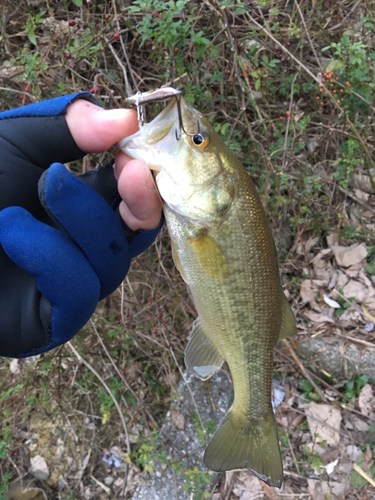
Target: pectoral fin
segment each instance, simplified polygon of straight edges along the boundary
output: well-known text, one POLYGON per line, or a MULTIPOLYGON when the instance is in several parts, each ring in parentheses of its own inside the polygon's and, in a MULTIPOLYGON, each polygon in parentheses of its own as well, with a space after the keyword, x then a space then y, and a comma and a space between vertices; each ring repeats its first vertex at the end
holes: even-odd
POLYGON ((185 276, 183 271, 182 268, 181 263, 174 245, 172 241, 171 242, 172 258, 177 269, 180 273, 185 282, 186 282, 185 276))
POLYGON ((210 236, 204 234, 199 236, 196 238, 190 238, 188 241, 193 247, 200 265, 210 278, 216 281, 222 281, 230 276, 231 272, 229 264, 224 254, 218 245, 210 236))
POLYGON ((280 340, 293 336, 296 332, 296 328, 295 319, 289 304, 283 292, 282 293, 282 320, 280 332, 279 339, 280 340))
POLYGON ((198 317, 194 323, 192 332, 189 338, 189 341, 185 351, 185 363, 188 369, 194 372, 200 379, 205 380, 209 379, 213 374, 219 371, 224 361, 213 344, 208 338, 202 328, 198 317))

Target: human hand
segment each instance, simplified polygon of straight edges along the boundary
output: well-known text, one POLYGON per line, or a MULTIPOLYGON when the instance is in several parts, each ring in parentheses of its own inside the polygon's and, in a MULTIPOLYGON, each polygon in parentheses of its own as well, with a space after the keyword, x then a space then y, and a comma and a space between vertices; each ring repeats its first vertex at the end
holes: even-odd
POLYGON ((98 152, 106 150, 124 136, 136 131, 137 125, 135 113, 130 110, 103 111, 94 104, 91 95, 84 93, 77 96, 67 96, 0 113, 0 141, 2 152, 0 163, 0 318, 0 356, 24 357, 46 351, 69 340, 87 321, 94 311, 98 301, 116 289, 128 271, 130 258, 140 253, 151 244, 160 228, 161 208, 151 175, 144 165, 120 154, 116 157, 119 193, 124 198, 119 207, 126 223, 125 230, 115 213, 118 191, 111 164, 76 178, 61 164, 82 157, 87 152, 98 152), (138 197, 133 196, 131 182, 137 183, 134 189, 138 197))

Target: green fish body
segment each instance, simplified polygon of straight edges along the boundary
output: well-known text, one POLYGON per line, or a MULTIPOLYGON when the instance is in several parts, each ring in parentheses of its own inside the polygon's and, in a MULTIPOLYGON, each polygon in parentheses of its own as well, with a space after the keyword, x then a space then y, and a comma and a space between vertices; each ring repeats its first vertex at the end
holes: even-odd
POLYGON ((227 361, 233 380, 234 401, 223 422, 212 438, 204 455, 204 463, 215 472, 247 468, 269 485, 281 487, 283 478, 282 466, 271 399, 273 349, 280 339, 295 334, 295 321, 280 284, 275 246, 263 207, 248 173, 206 120, 197 110, 182 103, 182 117, 185 130, 193 136, 182 133, 180 138, 175 137, 178 125, 177 104, 172 100, 157 118, 134 135, 121 141, 120 148, 131 156, 141 159, 157 172, 156 181, 163 203, 175 263, 191 292, 198 314, 185 353, 185 364, 202 380, 208 379, 227 361))

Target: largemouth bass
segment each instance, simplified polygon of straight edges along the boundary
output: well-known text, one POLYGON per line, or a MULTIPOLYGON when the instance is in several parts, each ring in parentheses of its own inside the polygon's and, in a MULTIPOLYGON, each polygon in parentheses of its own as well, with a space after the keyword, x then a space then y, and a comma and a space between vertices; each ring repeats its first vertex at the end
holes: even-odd
POLYGON ((185 353, 185 364, 201 379, 206 380, 221 368, 224 361, 228 364, 234 383, 234 401, 223 422, 212 438, 204 455, 204 463, 215 472, 247 468, 268 484, 281 487, 283 474, 276 427, 271 402, 273 348, 279 340, 295 333, 295 321, 280 284, 275 246, 263 207, 248 173, 205 118, 195 109, 181 100, 173 98, 164 110, 150 123, 140 128, 138 132, 120 142, 120 148, 132 157, 143 160, 156 174, 156 181, 163 203, 163 208, 171 240, 175 264, 189 287, 199 315, 194 324, 185 353))

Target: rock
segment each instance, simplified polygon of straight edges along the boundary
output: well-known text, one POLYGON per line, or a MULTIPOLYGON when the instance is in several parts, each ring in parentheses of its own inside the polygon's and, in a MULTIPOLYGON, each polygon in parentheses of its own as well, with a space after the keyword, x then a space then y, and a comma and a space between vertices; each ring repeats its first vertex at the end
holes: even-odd
POLYGON ((360 450, 357 446, 353 445, 348 445, 346 451, 347 456, 354 462, 356 462, 358 458, 362 455, 362 450, 360 450))
POLYGON ((318 337, 320 338, 305 338, 299 345, 299 349, 302 354, 308 358, 313 358, 315 363, 321 368, 327 371, 337 378, 343 377, 349 379, 356 374, 369 376, 371 378, 375 378, 375 351, 364 348, 358 349, 356 345, 349 342, 344 345, 339 346, 328 342, 331 338, 318 337))
MULTIPOLYGON (((168 413, 159 435, 166 455, 176 462, 181 457, 179 464, 183 470, 180 475, 172 467, 168 467, 164 473, 165 463, 159 461, 155 455, 154 460, 154 471, 149 480, 139 482, 134 494, 131 500, 161 500, 175 498, 179 500, 190 500, 192 493, 185 492, 186 482, 186 475, 183 471, 196 469, 210 475, 210 483, 204 486, 204 492, 210 492, 219 475, 209 470, 203 464, 203 454, 206 446, 202 446, 198 433, 199 428, 196 424, 195 414, 196 410, 186 383, 182 381, 179 386, 177 393, 177 400, 173 402, 171 410, 175 410, 184 416, 185 430, 178 429, 172 421, 171 411, 168 413), (184 458, 185 454, 190 456, 184 458)), ((207 382, 203 382, 189 372, 185 373, 185 378, 192 392, 201 417, 204 424, 212 419, 217 427, 222 421, 233 400, 233 391, 232 384, 223 371, 215 375, 207 382), (215 409, 213 408, 212 401, 214 401, 215 409)))
POLYGON ((19 364, 19 359, 16 358, 12 360, 9 366, 10 372, 14 375, 19 375, 21 372, 19 364))
POLYGON ((45 460, 42 456, 38 455, 34 456, 36 457, 31 458, 30 462, 31 466, 30 471, 32 475, 36 478, 40 480, 44 480, 48 479, 49 475, 49 470, 47 464, 45 460))
POLYGON ((176 426, 176 428, 180 430, 184 430, 185 428, 185 419, 182 413, 181 413, 177 410, 173 410, 173 408, 170 412, 171 419, 172 423, 176 426))
POLYGON ((366 246, 362 243, 363 244, 354 244, 349 247, 337 246, 333 246, 332 249, 334 253, 336 261, 338 265, 346 268, 354 265, 359 263, 366 258, 367 254, 366 246))
POLYGON ((373 388, 371 384, 366 384, 362 389, 358 399, 358 404, 362 414, 367 417, 370 417, 373 421, 375 418, 375 400, 373 388))

